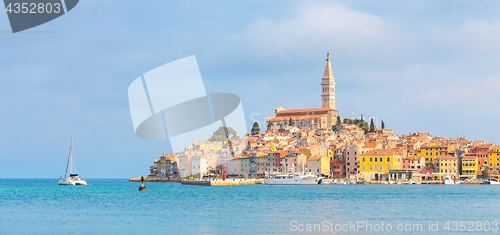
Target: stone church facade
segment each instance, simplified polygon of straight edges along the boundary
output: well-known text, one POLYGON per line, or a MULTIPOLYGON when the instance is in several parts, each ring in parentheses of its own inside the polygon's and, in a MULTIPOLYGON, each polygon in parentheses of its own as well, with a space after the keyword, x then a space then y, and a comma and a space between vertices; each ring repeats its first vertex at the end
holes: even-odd
POLYGON ((327 57, 321 84, 322 89, 321 100, 322 108, 288 110, 281 107, 275 109, 275 115, 272 119, 267 119, 267 124, 271 124, 271 129, 278 129, 290 126, 290 121, 292 122, 292 126, 302 129, 307 129, 330 128, 336 124, 337 118, 339 116, 338 112, 335 108, 335 79, 333 75, 329 54, 327 57))

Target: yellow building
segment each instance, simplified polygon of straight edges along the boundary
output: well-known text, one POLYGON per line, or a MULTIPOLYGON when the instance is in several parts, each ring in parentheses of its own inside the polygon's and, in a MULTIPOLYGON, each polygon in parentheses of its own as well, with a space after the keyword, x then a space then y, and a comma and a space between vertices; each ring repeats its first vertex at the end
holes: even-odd
POLYGON ((458 158, 450 156, 443 156, 445 157, 440 157, 435 159, 436 163, 434 168, 434 172, 442 174, 443 174, 443 179, 445 174, 451 175, 454 179, 455 177, 456 179, 459 174, 459 162, 458 158))
POLYGON ((462 157, 461 168, 461 175, 464 176, 475 178, 478 171, 478 159, 476 154, 468 156, 466 155, 462 157))
POLYGON ((330 159, 326 154, 325 156, 317 157, 310 157, 307 161, 307 167, 309 170, 309 172, 311 172, 317 175, 323 176, 331 174, 330 173, 330 159))
POLYGON ((418 157, 422 156, 422 154, 420 150, 412 150, 414 151, 410 151, 408 154, 409 157, 418 157))
POLYGON ((331 159, 335 158, 334 157, 334 151, 333 151, 329 149, 327 150, 328 152, 328 157, 331 159))
POLYGON ((489 153, 489 172, 491 173, 498 174, 500 169, 500 150, 498 147, 494 149, 494 151, 489 153))
POLYGON ((388 149, 375 149, 360 155, 360 168, 359 166, 360 174, 367 180, 377 180, 381 179, 382 175, 388 175, 390 170, 402 170, 402 155, 396 155, 395 152, 388 149))
POLYGON ((420 153, 425 159, 426 167, 432 167, 435 165, 435 161, 436 157, 441 157, 439 156, 447 155, 448 150, 448 146, 436 145, 432 144, 434 145, 424 146, 420 148, 421 153, 420 153))

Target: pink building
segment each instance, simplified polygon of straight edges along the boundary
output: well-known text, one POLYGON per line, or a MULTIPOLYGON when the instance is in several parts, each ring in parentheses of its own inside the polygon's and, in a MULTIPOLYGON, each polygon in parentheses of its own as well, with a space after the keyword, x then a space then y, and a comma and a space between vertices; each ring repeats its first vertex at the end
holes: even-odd
POLYGON ((403 159, 403 169, 405 170, 422 171, 425 167, 425 160, 423 156, 416 156, 414 157, 408 157, 403 159))
POLYGON ((330 160, 330 167, 331 175, 334 177, 340 177, 342 178, 346 176, 346 164, 344 160, 339 158, 334 159, 330 160))

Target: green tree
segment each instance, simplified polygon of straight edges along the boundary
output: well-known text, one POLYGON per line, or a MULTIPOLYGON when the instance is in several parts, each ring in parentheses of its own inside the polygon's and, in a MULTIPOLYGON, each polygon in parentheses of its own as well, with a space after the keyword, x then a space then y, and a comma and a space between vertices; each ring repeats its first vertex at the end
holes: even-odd
POLYGON ((365 121, 363 119, 363 115, 361 113, 361 121, 365 121))
POLYGON ((230 127, 226 127, 222 126, 218 128, 218 130, 213 133, 213 135, 207 140, 212 142, 219 141, 228 141, 240 138, 237 136, 237 132, 232 128, 230 127))
POLYGON ((251 135, 256 135, 260 133, 260 128, 258 123, 256 122, 254 122, 251 132, 251 135))
POLYGON ((358 126, 360 128, 364 130, 368 130, 369 128, 368 124, 365 120, 361 119, 354 119, 353 121, 352 119, 352 124, 354 124, 358 126))
POLYGON ((344 118, 344 119, 343 123, 346 124, 353 124, 353 120, 349 118, 344 118))
POLYGON ((293 126, 293 121, 291 117, 290 117, 289 121, 289 125, 290 127, 293 126))
POLYGON ((341 121, 340 116, 337 116, 336 124, 338 127, 341 123, 341 121))
POLYGON ((385 124, 383 120, 382 119, 381 125, 381 129, 385 129, 385 124))
POLYGON ((373 119, 372 117, 370 124, 370 132, 373 133, 375 132, 375 128, 373 119))
POLYGON ((271 128, 271 122, 268 122, 267 129, 268 130, 272 129, 271 128))
POLYGON ((484 178, 488 178, 489 175, 488 170, 489 169, 484 169, 482 172, 483 179, 484 178))

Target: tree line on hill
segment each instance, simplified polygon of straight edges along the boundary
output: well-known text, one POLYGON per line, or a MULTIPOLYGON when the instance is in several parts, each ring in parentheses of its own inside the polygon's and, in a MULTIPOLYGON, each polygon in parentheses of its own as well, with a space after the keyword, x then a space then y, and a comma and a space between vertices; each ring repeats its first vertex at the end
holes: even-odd
MULTIPOLYGON (((344 118, 343 123, 344 124, 354 124, 363 130, 364 130, 365 134, 370 133, 374 133, 375 131, 375 125, 373 119, 374 118, 371 118, 370 123, 370 125, 365 121, 362 114, 361 115, 360 119, 356 118, 357 119, 344 118)), ((340 125, 341 123, 340 115, 339 117, 338 115, 336 125, 340 125)), ((382 119, 381 125, 381 129, 385 129, 385 124, 383 120, 382 119)))
MULTIPOLYGON (((356 125, 363 130, 364 130, 365 134, 370 133, 374 133, 375 131, 375 125, 373 119, 374 118, 371 118, 369 126, 368 124, 364 119, 362 114, 361 113, 361 117, 356 119, 344 118, 343 123, 344 124, 354 124, 356 125)), ((260 133, 260 128, 258 123, 254 121, 254 123, 251 130, 251 135, 255 135, 260 133)), ((336 126, 343 124, 342 123, 340 116, 337 116, 336 126)), ((381 129, 385 129, 385 124, 383 120, 381 122, 381 129)), ((293 122, 291 116, 289 122, 289 126, 293 126, 293 122)), ((267 130, 271 130, 271 123, 269 122, 268 121, 267 130)), ((280 128, 284 127, 282 123, 281 124, 280 128)), ((332 130, 333 128, 335 126, 332 126, 332 130)))

